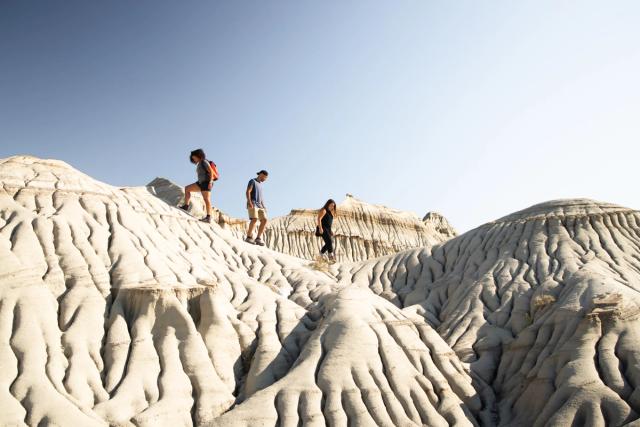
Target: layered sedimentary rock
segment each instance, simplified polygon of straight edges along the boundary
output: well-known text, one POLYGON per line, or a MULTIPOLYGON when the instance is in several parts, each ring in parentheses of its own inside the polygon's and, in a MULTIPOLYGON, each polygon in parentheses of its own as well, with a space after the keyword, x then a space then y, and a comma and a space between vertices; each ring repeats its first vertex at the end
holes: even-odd
POLYGON ((592 425, 624 425, 638 419, 640 412, 640 310, 640 215, 637 211, 610 204, 584 200, 560 200, 540 204, 484 225, 431 250, 415 250, 354 266, 344 267, 341 275, 346 282, 369 283, 373 291, 391 301, 398 307, 421 315, 455 351, 496 393, 499 425, 592 425))
MULTIPOLYGON (((361 261, 395 253, 408 249, 426 247, 441 243, 455 236, 456 232, 441 214, 434 212, 427 213, 422 221, 413 213, 401 211, 378 205, 369 204, 348 195, 346 199, 337 206, 339 214, 334 223, 334 242, 338 259, 342 261, 361 261)), ((317 209, 294 209, 288 215, 271 219, 265 232, 265 240, 266 246, 277 251, 298 257, 311 260, 317 256, 323 240, 315 236, 317 209)), ((156 178, 146 186, 150 192, 173 206, 182 205, 184 198, 184 189, 164 178, 156 178)), ((246 234, 247 220, 233 218, 214 208, 214 220, 240 238, 246 234)), ((199 193, 193 193, 190 213, 198 218, 205 215, 204 203, 199 193)))
POLYGON ((338 284, 333 274, 310 270, 305 261, 242 242, 216 224, 205 224, 155 197, 145 188, 116 188, 95 181, 61 162, 17 156, 0 162, 0 364, 0 425, 130 425, 143 426, 220 425, 224 426, 357 424, 362 425, 443 425, 447 424, 476 425, 492 414, 493 392, 487 387, 477 393, 479 380, 419 315, 406 316, 399 308, 370 291, 368 286, 354 287, 338 284))
MULTIPOLYGON (((368 204, 348 195, 346 199, 337 206, 338 215, 335 219, 333 229, 335 246, 338 259, 342 261, 361 261, 395 253, 408 249, 430 246, 441 243, 456 235, 455 231, 443 216, 434 212, 428 213, 422 221, 413 213, 401 211, 378 205, 368 204)), ((276 218, 271 222, 266 231, 266 243, 270 248, 302 258, 312 259, 317 255, 322 244, 321 239, 315 236, 317 209, 293 209, 289 215, 276 218)))
POLYGON ((387 425, 505 425, 637 425, 640 412, 640 345, 638 339, 640 272, 640 213, 623 207, 586 200, 551 201, 508 216, 437 245, 358 263, 339 263, 322 272, 310 269, 307 261, 245 243, 216 224, 204 224, 151 194, 146 188, 116 188, 93 180, 61 162, 15 156, 0 163, 0 425, 164 426, 387 425))

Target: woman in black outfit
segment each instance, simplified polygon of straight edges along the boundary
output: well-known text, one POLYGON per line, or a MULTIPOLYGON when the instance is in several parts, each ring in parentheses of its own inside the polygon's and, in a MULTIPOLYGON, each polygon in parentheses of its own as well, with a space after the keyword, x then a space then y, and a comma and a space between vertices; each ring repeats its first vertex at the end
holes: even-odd
POLYGON ((324 245, 321 250, 321 256, 322 258, 327 251, 329 255, 329 263, 336 263, 332 238, 333 234, 332 229, 333 218, 337 215, 336 203, 333 199, 329 199, 322 208, 318 212, 317 220, 316 235, 323 237, 324 245))
POLYGON ((206 216, 201 221, 209 223, 211 222, 211 213, 212 211, 210 197, 214 179, 213 172, 211 165, 207 159, 203 149, 198 149, 191 152, 189 158, 190 162, 196 165, 197 180, 196 182, 185 187, 185 191, 184 204, 178 207, 188 212, 191 193, 194 192, 201 192, 205 204, 206 216))

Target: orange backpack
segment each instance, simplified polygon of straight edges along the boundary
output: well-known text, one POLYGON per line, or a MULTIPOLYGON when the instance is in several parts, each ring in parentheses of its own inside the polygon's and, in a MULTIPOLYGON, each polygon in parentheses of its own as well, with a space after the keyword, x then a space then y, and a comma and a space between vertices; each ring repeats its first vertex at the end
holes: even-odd
POLYGON ((209 163, 211 167, 212 171, 212 177, 213 181, 217 181, 218 180, 220 175, 216 165, 214 162, 209 160, 209 163))

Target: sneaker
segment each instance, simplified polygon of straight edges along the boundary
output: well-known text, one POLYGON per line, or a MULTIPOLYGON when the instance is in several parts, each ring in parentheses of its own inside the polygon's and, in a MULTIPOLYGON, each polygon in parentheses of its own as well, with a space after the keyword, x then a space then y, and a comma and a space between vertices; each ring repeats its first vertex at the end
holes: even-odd
POLYGON ((184 205, 179 206, 179 209, 181 209, 185 211, 188 211, 189 207, 187 204, 182 204, 184 205))
POLYGON ((203 222, 207 223, 211 223, 211 218, 208 214, 207 216, 201 219, 200 221, 203 222))
POLYGON ((248 236, 245 238, 245 242, 252 244, 256 244, 255 243, 254 239, 248 236))
POLYGON ((328 259, 328 263, 330 264, 334 264, 336 263, 336 259, 334 255, 329 255, 328 259))
POLYGON ((256 240, 255 238, 255 244, 261 246, 265 246, 265 244, 262 240, 261 238, 257 238, 256 240))

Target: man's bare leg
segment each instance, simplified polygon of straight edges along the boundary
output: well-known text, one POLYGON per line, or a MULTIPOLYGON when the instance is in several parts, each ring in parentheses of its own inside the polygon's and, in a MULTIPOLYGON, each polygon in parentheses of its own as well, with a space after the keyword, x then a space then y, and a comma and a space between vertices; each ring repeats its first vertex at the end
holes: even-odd
POLYGON ((260 222, 260 225, 259 225, 257 238, 260 240, 266 227, 268 221, 266 219, 262 219, 260 222))
POLYGON ((257 219, 253 218, 255 219, 250 219, 249 225, 247 233, 247 237, 252 239, 252 237, 255 225, 257 221, 257 219))

